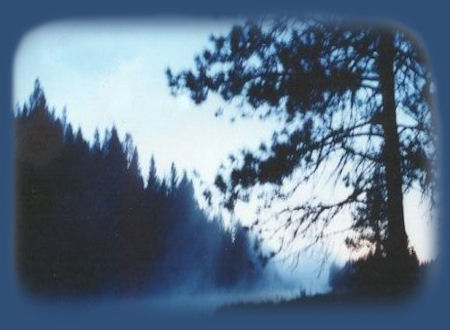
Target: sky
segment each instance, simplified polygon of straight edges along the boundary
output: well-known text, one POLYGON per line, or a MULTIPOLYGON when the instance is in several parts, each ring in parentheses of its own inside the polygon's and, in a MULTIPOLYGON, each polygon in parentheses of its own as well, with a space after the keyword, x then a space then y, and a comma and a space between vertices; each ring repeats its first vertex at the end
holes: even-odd
MULTIPOLYGON (((165 71, 169 66, 174 72, 192 67, 194 56, 202 51, 208 44, 209 35, 227 33, 233 23, 229 20, 216 19, 192 20, 185 18, 156 18, 146 21, 119 20, 115 21, 62 21, 52 22, 36 27, 24 35, 16 50, 13 72, 13 108, 27 101, 33 89, 35 79, 39 78, 50 106, 60 115, 65 107, 68 121, 76 128, 81 127, 84 137, 92 141, 95 129, 99 129, 100 135, 114 124, 122 138, 129 132, 138 149, 143 176, 147 175, 150 157, 154 155, 159 175, 167 175, 173 161, 179 170, 197 171, 205 182, 212 183, 221 163, 226 161, 228 155, 244 148, 256 148, 263 141, 267 141, 277 126, 276 122, 242 119, 232 122, 214 116, 215 111, 224 105, 218 98, 211 98, 200 106, 195 105, 185 94, 173 98, 168 87, 165 71)), ((418 193, 413 191, 405 197, 405 213, 407 233, 420 259, 427 260, 435 255, 433 226, 418 193)), ((242 206, 239 214, 244 222, 252 217, 252 206, 242 206)), ((344 259, 348 257, 348 251, 340 251, 338 257, 344 259)), ((343 214, 342 224, 348 222, 349 214, 343 214)))

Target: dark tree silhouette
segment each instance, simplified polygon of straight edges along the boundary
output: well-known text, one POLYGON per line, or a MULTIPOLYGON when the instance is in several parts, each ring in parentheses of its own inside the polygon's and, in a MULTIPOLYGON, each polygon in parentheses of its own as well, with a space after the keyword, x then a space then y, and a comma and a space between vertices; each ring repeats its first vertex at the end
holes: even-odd
POLYGON ((171 168, 169 186, 157 176, 155 161, 151 159, 148 181, 144 187, 139 165, 138 153, 129 134, 122 143, 115 127, 106 131, 103 144, 97 130, 91 146, 84 139, 80 129, 75 133, 64 117, 62 121, 49 111, 40 83, 36 81, 35 89, 29 101, 15 116, 16 214, 16 266, 22 283, 30 292, 41 295, 137 295, 175 290, 181 287, 192 292, 197 290, 233 288, 241 284, 249 288, 260 278, 262 272, 250 248, 251 236, 244 234, 233 240, 230 230, 224 227, 221 219, 211 219, 198 207, 192 182, 185 173, 180 180, 174 163, 171 168))
MULTIPOLYGON (((435 143, 432 131, 432 96, 434 89, 429 69, 422 50, 407 32, 392 26, 364 24, 349 25, 337 20, 304 19, 300 20, 260 20, 234 26, 228 34, 223 36, 211 36, 211 47, 195 58, 195 69, 174 74, 169 68, 167 72, 169 84, 174 94, 186 91, 196 103, 202 103, 211 94, 216 94, 229 103, 238 116, 279 119, 282 129, 274 133, 270 147, 262 144, 258 151, 243 150, 241 155, 231 156, 229 164, 217 176, 215 184, 223 197, 222 205, 232 211, 238 200, 246 201, 251 193, 262 186, 272 188, 270 193, 258 194, 268 209, 276 202, 289 198, 325 168, 335 182, 341 182, 351 190, 345 199, 330 203, 314 200, 278 211, 275 217, 279 223, 276 230, 284 230, 286 234, 279 250, 306 235, 312 227, 316 228, 316 241, 326 237, 326 227, 338 213, 345 209, 351 209, 355 214, 352 230, 362 233, 356 240, 348 241, 357 246, 370 235, 370 239, 391 262, 392 273, 399 275, 402 270, 402 259, 410 259, 404 221, 403 194, 416 185, 434 202, 434 169, 429 166, 435 159, 435 143), (365 230, 374 230, 368 235, 365 230)), ((254 226, 260 226, 262 221, 256 220, 254 226)))

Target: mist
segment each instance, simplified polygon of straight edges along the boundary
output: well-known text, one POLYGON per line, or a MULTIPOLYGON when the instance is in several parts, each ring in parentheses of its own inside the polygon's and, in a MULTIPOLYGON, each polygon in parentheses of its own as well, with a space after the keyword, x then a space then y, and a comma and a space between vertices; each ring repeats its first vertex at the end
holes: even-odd
POLYGON ((138 152, 129 134, 121 142, 117 129, 113 127, 105 132, 104 140, 100 141, 98 132, 92 144, 85 140, 81 130, 74 131, 70 123, 50 112, 45 95, 37 80, 30 100, 15 114, 17 219, 16 242, 17 271, 25 293, 37 298, 57 298, 61 300, 124 300, 167 310, 183 310, 212 311, 224 305, 240 302, 291 299, 305 292, 312 294, 327 291, 327 277, 311 271, 315 264, 314 257, 297 269, 290 269, 268 259, 269 248, 261 245, 253 232, 238 221, 232 225, 226 224, 220 216, 214 216, 199 207, 192 180, 186 172, 179 172, 173 163, 168 177, 159 175, 153 157, 145 183, 139 164, 138 152))

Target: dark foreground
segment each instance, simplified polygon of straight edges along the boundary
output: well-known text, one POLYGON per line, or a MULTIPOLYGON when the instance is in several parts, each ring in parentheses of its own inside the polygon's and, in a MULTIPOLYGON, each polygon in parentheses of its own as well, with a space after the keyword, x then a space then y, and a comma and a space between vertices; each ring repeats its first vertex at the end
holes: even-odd
POLYGON ((379 305, 387 305, 405 302, 415 294, 416 290, 406 292, 391 294, 385 292, 375 293, 333 293, 319 294, 311 296, 303 296, 293 299, 277 301, 251 302, 245 302, 228 305, 222 307, 217 310, 217 314, 223 314, 240 312, 287 311, 319 306, 333 307, 359 307, 379 305))

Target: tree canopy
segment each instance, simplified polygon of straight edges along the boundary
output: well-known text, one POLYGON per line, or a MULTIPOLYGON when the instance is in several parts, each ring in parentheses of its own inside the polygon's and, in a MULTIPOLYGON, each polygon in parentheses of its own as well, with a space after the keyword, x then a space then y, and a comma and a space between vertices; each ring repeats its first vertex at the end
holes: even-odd
MULTIPOLYGON (((255 20, 233 26, 228 34, 210 37, 210 46, 195 58, 193 69, 175 73, 167 69, 168 83, 174 94, 186 92, 197 104, 203 102, 212 94, 218 95, 229 105, 226 109, 234 115, 262 120, 274 118, 280 122, 281 128, 274 133, 269 145, 262 144, 258 150, 244 150, 239 154, 231 155, 229 163, 221 168, 214 182, 224 208, 232 211, 238 201, 248 201, 251 195, 264 186, 263 193, 257 193, 264 211, 269 211, 274 204, 289 199, 325 170, 331 182, 339 183, 348 188, 348 194, 341 200, 330 202, 314 199, 279 210, 269 218, 276 221, 273 231, 282 230, 284 234, 280 249, 305 236, 312 227, 319 228, 315 235, 316 242, 326 236, 326 228, 335 217, 345 209, 353 213, 352 232, 359 234, 346 240, 350 247, 358 248, 367 243, 383 255, 398 257, 408 250, 408 240, 404 226, 403 194, 417 187, 434 204, 434 183, 435 139, 433 132, 433 99, 434 87, 423 49, 409 33, 395 26, 364 23, 348 24, 338 19, 313 19, 255 20)), ((256 219, 253 226, 262 226, 261 220, 256 219)))

